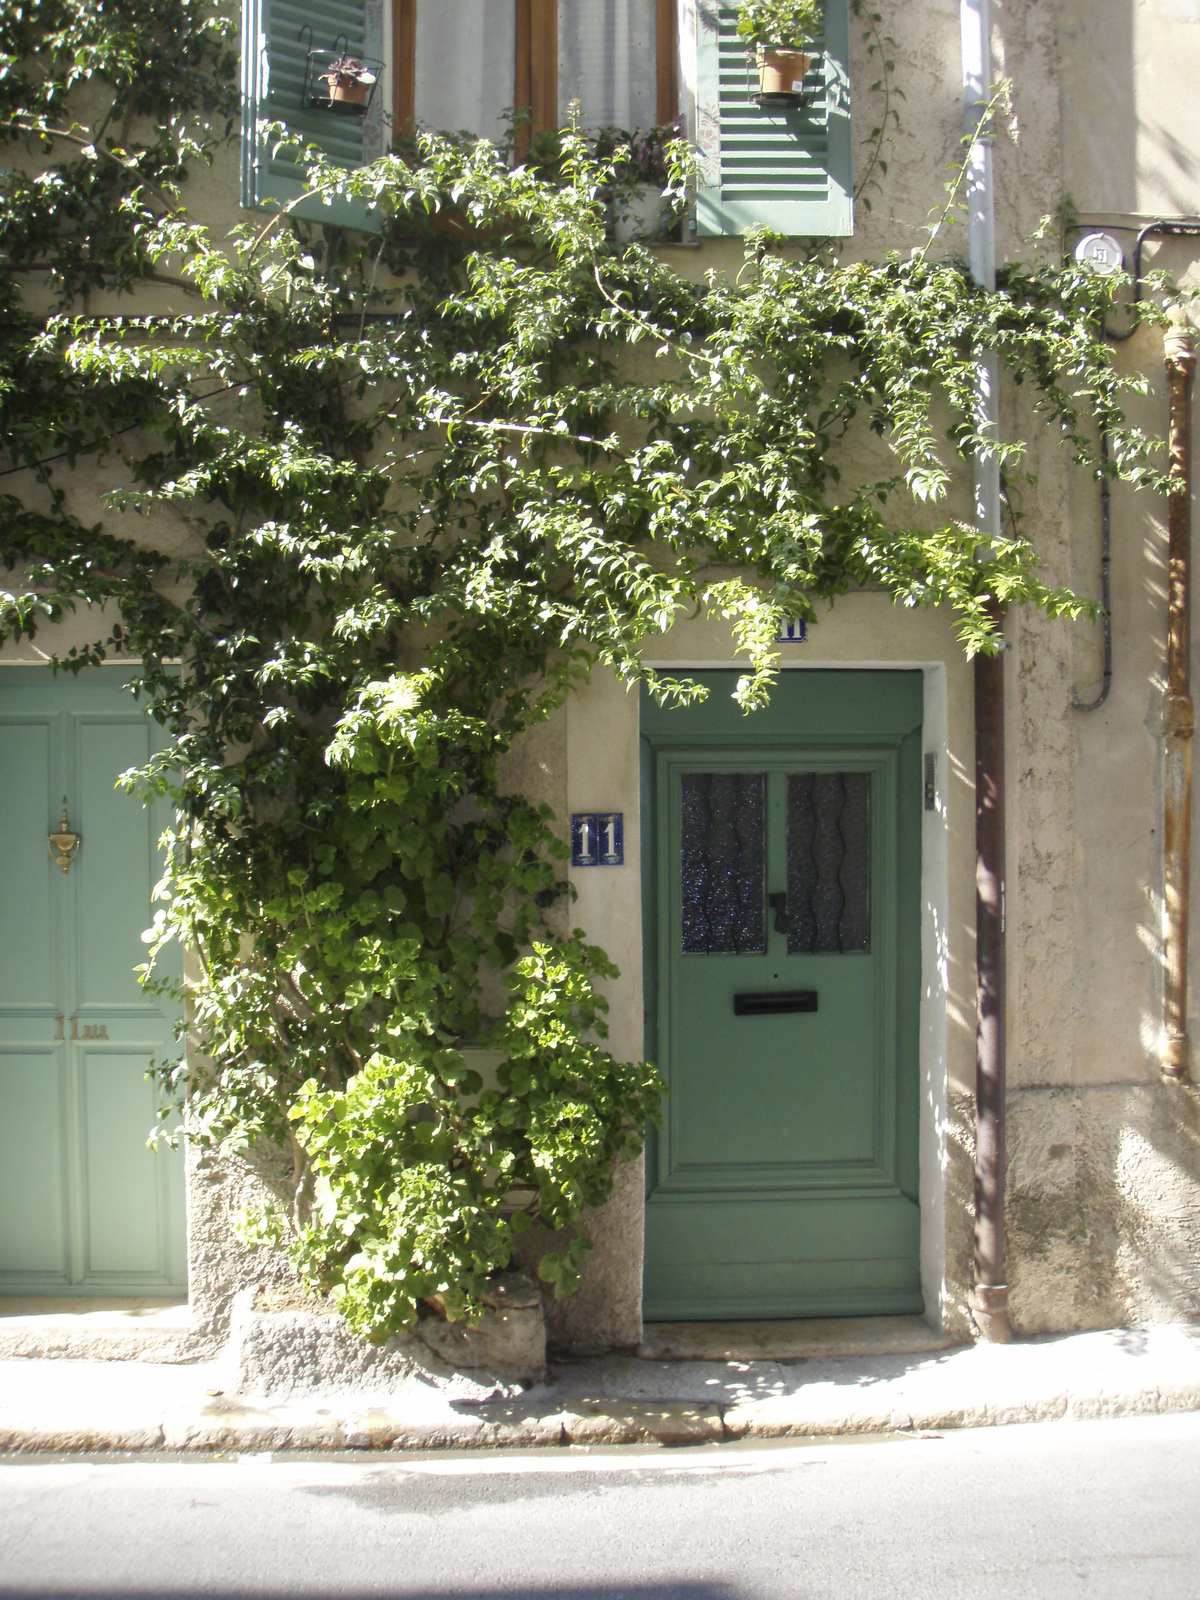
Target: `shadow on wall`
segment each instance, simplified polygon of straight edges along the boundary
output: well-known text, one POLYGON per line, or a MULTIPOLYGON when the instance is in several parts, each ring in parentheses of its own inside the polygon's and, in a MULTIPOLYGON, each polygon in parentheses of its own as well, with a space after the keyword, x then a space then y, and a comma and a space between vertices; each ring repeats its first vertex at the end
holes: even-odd
POLYGON ((1135 212, 1139 209, 1138 154, 1139 137, 1132 0, 1089 0, 1088 4, 1059 8, 1057 35, 1062 104, 1063 179, 1066 192, 1081 211, 1135 212))
POLYGON ((1155 203, 1152 208, 1155 213, 1187 217, 1194 214, 1197 183, 1196 151, 1180 140, 1173 131, 1157 122, 1147 120, 1142 124, 1140 142, 1143 185, 1155 203))

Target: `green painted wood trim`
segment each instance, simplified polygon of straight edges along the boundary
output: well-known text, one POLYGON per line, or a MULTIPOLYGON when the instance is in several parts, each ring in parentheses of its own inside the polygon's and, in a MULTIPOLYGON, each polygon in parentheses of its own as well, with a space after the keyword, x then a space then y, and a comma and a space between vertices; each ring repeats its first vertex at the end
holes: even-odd
MULTIPOLYGON (((0 1178, 0 1294, 155 1295, 180 1293, 186 1287, 186 1234, 182 1151, 147 1152, 144 1143, 154 1115, 154 1092, 144 1075, 151 1058, 173 1053, 174 1008, 138 990, 131 968, 145 958, 139 935, 152 915, 151 892, 162 871, 155 844, 170 815, 168 801, 147 812, 137 800, 114 791, 115 775, 166 745, 166 734, 123 692, 134 671, 111 665, 74 677, 41 667, 0 667, 0 730, 7 751, 12 732, 44 730, 36 760, 0 767, 0 798, 9 820, 9 849, 22 848, 22 882, 30 888, 20 916, 10 917, 0 959, 12 980, 15 940, 32 944, 38 968, 49 981, 33 992, 6 982, 0 995, 0 1077, 4 1085, 0 1140, 9 1144, 0 1178), (83 845, 64 877, 49 860, 44 833, 57 822, 63 794, 83 845)), ((178 979, 182 969, 177 946, 164 954, 162 969, 178 979)))
POLYGON ((277 140, 264 134, 263 123, 282 122, 303 141, 318 145, 326 155, 348 167, 360 166, 365 159, 362 123, 350 123, 327 112, 304 112, 299 105, 281 104, 271 94, 271 40, 299 31, 300 24, 311 24, 316 42, 337 37, 356 18, 368 53, 378 53, 381 45, 369 35, 376 30, 378 7, 369 8, 360 0, 242 0, 242 67, 241 206, 268 212, 298 201, 291 214, 305 221, 377 232, 381 226, 380 213, 345 198, 326 203, 316 196, 301 200, 308 188, 300 165, 272 154, 277 140))
POLYGON ((719 22, 728 30, 733 18, 733 8, 702 0, 697 7, 697 139, 701 152, 701 177, 697 188, 696 223, 698 236, 740 235, 746 228, 760 224, 792 237, 847 237, 853 233, 853 175, 849 49, 850 31, 849 0, 827 0, 824 46, 819 67, 824 79, 823 106, 785 114, 755 111, 764 131, 760 143, 742 126, 735 131, 726 103, 722 106, 719 22), (740 198, 723 180, 723 167, 734 143, 739 157, 752 159, 756 152, 766 169, 790 146, 824 176, 823 192, 787 198, 775 190, 768 196, 740 198))
POLYGON ((737 669, 663 670, 662 677, 700 681, 710 689, 706 701, 684 709, 662 707, 643 690, 640 715, 641 737, 658 747, 698 742, 706 744, 727 739, 758 747, 783 740, 805 745, 838 739, 847 731, 864 741, 876 733, 890 741, 922 726, 924 682, 921 670, 804 668, 780 673, 780 683, 796 678, 817 689, 805 711, 803 725, 798 727, 782 696, 774 696, 764 708, 745 715, 732 696, 743 673, 737 669), (864 709, 863 690, 869 686, 868 706, 864 709))
POLYGON ((670 1129, 647 1140, 646 1320, 911 1313, 924 1309, 920 1283, 920 1216, 918 1198, 922 679, 921 671, 808 670, 791 675, 765 710, 744 717, 731 698, 739 673, 719 670, 686 673, 711 687, 708 702, 682 710, 665 710, 643 695, 641 721, 645 1031, 646 1055, 670 1072, 671 1017, 659 977, 670 955, 662 940, 670 936, 657 907, 670 903, 670 863, 658 843, 667 819, 672 771, 688 766, 740 768, 751 751, 755 770, 789 766, 792 752, 803 752, 803 765, 849 770, 865 763, 890 774, 873 817, 872 836, 882 878, 895 884, 896 910, 881 965, 880 1018, 891 1034, 877 1114, 876 1148, 884 1158, 873 1177, 847 1169, 820 1174, 803 1189, 719 1187, 695 1206, 703 1191, 678 1172, 660 1181, 670 1151, 670 1129), (759 1244, 727 1246, 721 1261, 722 1236, 744 1241, 746 1204, 765 1206, 759 1244), (801 713, 788 701, 791 682, 804 685, 801 713), (795 1292, 795 1261, 804 1261, 805 1293, 795 1292))

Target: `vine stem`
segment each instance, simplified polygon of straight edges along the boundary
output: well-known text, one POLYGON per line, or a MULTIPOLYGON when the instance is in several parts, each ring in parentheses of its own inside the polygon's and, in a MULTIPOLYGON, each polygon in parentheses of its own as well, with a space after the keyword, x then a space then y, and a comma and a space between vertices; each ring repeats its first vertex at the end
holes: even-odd
POLYGON ((996 86, 992 95, 984 107, 975 129, 962 137, 966 152, 955 170, 953 179, 947 186, 947 199, 920 250, 914 253, 912 259, 915 265, 923 264, 944 223, 957 204, 959 192, 971 165, 971 151, 974 144, 986 135, 995 112, 1008 96, 1009 84, 1007 80, 1001 80, 996 86))
MULTIPOLYGON (((880 31, 880 12, 868 13, 868 25, 864 35, 870 42, 868 54, 878 49, 882 68, 882 75, 877 86, 883 97, 883 110, 879 126, 873 137, 871 155, 861 179, 852 192, 854 200, 861 198, 873 180, 873 174, 880 163, 887 132, 889 117, 898 116, 892 109, 892 76, 895 66, 887 57, 884 38, 880 31)), ((861 0, 855 0, 854 8, 857 15, 861 16, 861 0)))
POLYGON ((136 176, 146 188, 152 191, 169 210, 173 210, 176 202, 169 193, 148 177, 132 162, 119 156, 112 150, 97 145, 93 136, 86 137, 68 130, 49 128, 43 123, 27 123, 11 118, 6 126, 47 138, 60 138, 76 144, 86 151, 91 149, 98 156, 102 156, 136 176))

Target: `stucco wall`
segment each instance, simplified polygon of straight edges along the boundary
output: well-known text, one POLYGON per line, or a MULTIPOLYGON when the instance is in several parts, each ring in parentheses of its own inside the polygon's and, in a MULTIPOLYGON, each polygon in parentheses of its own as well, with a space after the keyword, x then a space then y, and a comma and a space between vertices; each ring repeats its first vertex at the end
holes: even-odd
MULTIPOLYGON (((1014 1325, 1027 1332, 1195 1316, 1200 1303, 1200 1176, 1196 1092, 1159 1083, 1162 991, 1162 801, 1160 729, 1166 623, 1163 507, 1118 485, 1112 495, 1112 594, 1114 675, 1107 703, 1092 712, 1071 708, 1072 690, 1088 702, 1100 692, 1100 629, 1065 629, 1025 615, 1012 620, 1018 709, 1010 727, 1009 1257, 1014 1325)), ((1157 217, 1185 219, 1199 211, 1195 99, 1188 87, 1200 62, 1200 8, 1180 0, 1102 1, 1042 8, 1052 16, 1061 143, 1060 195, 1074 204, 1081 228, 1103 225, 1116 234, 1130 257, 1137 230, 1157 217)), ((1038 496, 1037 542, 1056 580, 1065 576, 1086 594, 1099 594, 1101 502, 1091 474, 1059 470, 1053 496, 1038 496)), ((1168 417, 1159 333, 1147 329, 1116 348, 1122 368, 1149 375, 1150 393, 1132 407, 1139 422, 1162 434, 1168 417)), ((1144 261, 1186 284, 1196 277, 1196 239, 1150 239, 1144 261)), ((1192 939, 1190 1018, 1195 1033, 1198 940, 1192 939)), ((996 6, 1001 30, 1010 8, 996 6)))
MULTIPOLYGON (((1010 1258, 1013 1322, 1026 1332, 1200 1315, 1200 1103, 1196 1092, 1157 1081, 1161 1020, 1161 703, 1165 622, 1165 537, 1159 504, 1118 486, 1112 498, 1114 679, 1106 705, 1088 713, 1071 704, 1099 691, 1099 630, 1014 613, 1007 624, 1010 1258)), ((1001 259, 1058 246, 1026 243, 1039 218, 1071 200, 1082 226, 1108 225, 1128 247, 1146 220, 1200 213, 1195 82, 1200 75, 1200 6, 1188 0, 993 0, 995 70, 1014 82, 996 137, 997 231, 1001 259)), ((938 755, 939 811, 925 820, 921 1172, 926 1313, 958 1333, 969 1330, 974 1046, 973 760, 971 674, 944 615, 899 611, 881 594, 849 595, 821 617, 805 645, 780 647, 785 666, 920 665, 926 672, 926 747, 938 755)), ((561 716, 512 754, 507 777, 566 817, 573 809, 625 811, 625 868, 578 874, 571 920, 607 949, 622 971, 612 988, 611 1047, 622 1057, 642 1050, 636 697, 601 672, 561 716)), ((916 246, 960 149, 962 118, 957 0, 886 8, 902 101, 883 192, 870 195, 845 259, 916 246)), ((1093 478, 1068 466, 1057 436, 1019 394, 1005 396, 1003 430, 1028 441, 1038 489, 1015 489, 1049 579, 1098 594, 1100 501, 1093 478)), ((551 1339, 578 1350, 635 1344, 640 1332, 642 1170, 638 1162, 618 1171, 613 1203, 584 1224, 595 1242, 580 1295, 550 1310, 551 1339)), ((189 1168, 193 1297, 200 1326, 217 1329, 239 1284, 278 1268, 230 1243, 229 1218, 241 1200, 242 1180, 194 1157, 189 1168)), ((112 463, 70 480, 68 507, 81 518, 178 554, 193 536, 184 522, 113 516, 102 501, 120 472, 112 463)), ((685 622, 647 649, 655 662, 715 665, 733 660, 727 633, 717 624, 685 622)), ((237 222, 235 163, 230 155, 194 176, 184 198, 222 233, 237 222)), ((1147 330, 1120 347, 1120 362, 1152 379, 1137 416, 1161 432, 1167 419, 1159 334, 1147 330)), ((879 70, 857 28, 852 61, 856 151, 878 118, 879 102, 867 89, 879 70)), ((688 277, 741 266, 740 240, 662 251, 688 277)), ((97 634, 96 618, 85 615, 0 659, 34 659, 97 634)), ((1148 241, 1145 259, 1190 282, 1200 258, 1196 240, 1148 241)), ((1197 1019, 1200 963, 1193 938, 1191 1018, 1197 1019)), ((965 476, 950 511, 969 514, 965 476)))

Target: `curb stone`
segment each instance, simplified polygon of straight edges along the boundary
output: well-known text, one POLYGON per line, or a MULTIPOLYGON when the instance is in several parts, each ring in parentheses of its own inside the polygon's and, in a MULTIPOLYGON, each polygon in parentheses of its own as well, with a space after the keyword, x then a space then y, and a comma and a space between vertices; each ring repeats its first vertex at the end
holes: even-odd
POLYGON ((345 1389, 271 1400, 235 1392, 221 1364, 168 1365, 17 1359, 0 1362, 0 1454, 116 1453, 375 1452, 701 1444, 740 1440, 924 1433, 1053 1421, 1079 1421, 1200 1411, 1200 1327, 1176 1326, 1144 1332, 1113 1330, 996 1347, 971 1347, 930 1358, 819 1359, 794 1362, 651 1362, 618 1355, 559 1368, 551 1382, 509 1398, 494 1390, 478 1400, 429 1386, 397 1393, 345 1389))
POLYGON ((296 1407, 255 1408, 236 1404, 174 1411, 158 1425, 129 1426, 96 1424, 75 1427, 31 1422, 0 1426, 0 1454, 39 1454, 165 1451, 186 1454, 301 1451, 311 1452, 542 1448, 656 1444, 674 1446, 754 1439, 811 1438, 879 1434, 911 1434, 1067 1420, 1077 1421, 1200 1410, 1200 1387, 1176 1386, 1120 1396, 1056 1397, 1056 1401, 1021 1405, 956 1405, 948 1408, 815 1410, 809 1414, 781 1405, 728 1406, 680 1402, 573 1401, 568 1410, 522 1414, 512 1403, 471 1408, 478 1413, 414 1419, 379 1405, 316 1414, 296 1407))
POLYGON ((601 1401, 580 1403, 562 1415, 564 1444, 615 1444, 658 1443, 666 1445, 696 1444, 722 1441, 725 1437, 721 1408, 717 1404, 697 1405, 674 1401, 655 1404, 601 1401))

